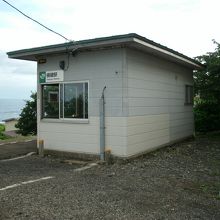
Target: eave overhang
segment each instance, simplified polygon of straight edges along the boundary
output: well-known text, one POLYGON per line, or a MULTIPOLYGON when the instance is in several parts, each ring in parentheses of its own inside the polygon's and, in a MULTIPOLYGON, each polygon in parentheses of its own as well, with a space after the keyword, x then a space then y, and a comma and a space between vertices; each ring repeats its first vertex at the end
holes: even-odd
POLYGON ((112 48, 127 47, 145 52, 169 61, 183 65, 188 67, 192 69, 201 69, 205 66, 195 60, 180 53, 155 42, 136 34, 128 34, 126 35, 120 35, 108 37, 86 40, 69 42, 65 43, 33 48, 26 49, 9 52, 7 54, 9 58, 25 60, 36 61, 40 58, 43 57, 54 54, 64 54, 68 52, 73 52, 77 50, 79 52, 87 51, 100 50, 112 48))

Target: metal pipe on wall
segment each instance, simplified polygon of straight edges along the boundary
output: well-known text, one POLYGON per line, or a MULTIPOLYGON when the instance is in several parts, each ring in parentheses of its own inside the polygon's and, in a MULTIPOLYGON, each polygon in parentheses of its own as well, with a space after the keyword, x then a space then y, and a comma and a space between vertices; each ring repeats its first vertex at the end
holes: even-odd
POLYGON ((100 106, 100 158, 101 160, 105 160, 105 101, 104 92, 106 88, 106 86, 105 86, 102 91, 102 94, 100 100, 100 104, 99 102, 100 106))

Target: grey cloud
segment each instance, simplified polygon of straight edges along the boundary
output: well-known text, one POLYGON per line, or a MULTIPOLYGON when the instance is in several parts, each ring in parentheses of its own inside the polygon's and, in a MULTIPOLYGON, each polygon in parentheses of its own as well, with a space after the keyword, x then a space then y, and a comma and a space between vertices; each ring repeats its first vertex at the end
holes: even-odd
POLYGON ((1 75, 6 74, 16 74, 20 75, 20 74, 24 75, 29 74, 33 75, 36 74, 36 63, 28 61, 23 61, 19 60, 11 59, 8 58, 6 52, 4 51, 0 51, 0 73, 1 75))

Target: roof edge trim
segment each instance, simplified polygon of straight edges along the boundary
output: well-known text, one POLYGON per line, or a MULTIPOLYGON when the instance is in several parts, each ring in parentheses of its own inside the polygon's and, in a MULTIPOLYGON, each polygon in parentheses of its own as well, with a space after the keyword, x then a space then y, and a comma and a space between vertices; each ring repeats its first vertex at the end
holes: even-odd
POLYGON ((134 37, 134 42, 136 42, 142 45, 152 49, 156 50, 160 52, 168 55, 183 61, 184 62, 185 62, 196 67, 197 68, 202 68, 202 64, 196 63, 198 62, 182 54, 178 55, 177 53, 179 52, 175 53, 171 52, 172 51, 167 50, 155 45, 153 45, 145 41, 135 38, 134 37))
POLYGON ((125 43, 134 42, 146 47, 151 48, 151 49, 170 56, 183 62, 194 67, 195 68, 200 69, 204 68, 204 65, 193 59, 183 54, 169 48, 153 41, 146 38, 135 33, 129 33, 131 34, 119 35, 90 39, 57 44, 45 46, 26 49, 23 49, 15 51, 8 52, 7 54, 9 58, 22 59, 26 56, 26 58, 29 57, 34 56, 40 53, 48 52, 48 50, 51 54, 53 49, 55 53, 61 51, 65 48, 70 48, 74 47, 83 48, 94 46, 98 47, 105 44, 121 44, 125 43))

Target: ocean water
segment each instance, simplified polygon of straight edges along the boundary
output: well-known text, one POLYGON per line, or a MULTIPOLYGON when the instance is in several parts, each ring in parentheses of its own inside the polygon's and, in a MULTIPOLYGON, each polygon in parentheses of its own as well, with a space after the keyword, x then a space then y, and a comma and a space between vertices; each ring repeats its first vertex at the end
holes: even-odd
POLYGON ((20 114, 22 109, 25 105, 25 101, 24 100, 16 99, 0 99, 0 123, 3 120, 10 118, 15 118, 19 117, 19 113, 20 114))

